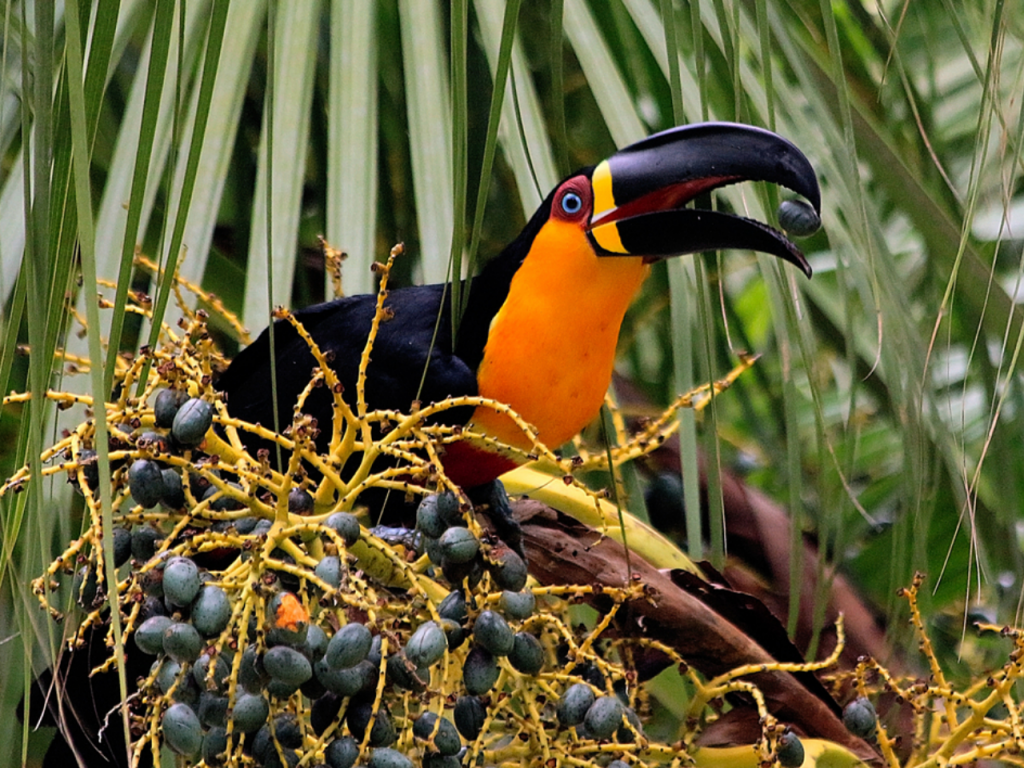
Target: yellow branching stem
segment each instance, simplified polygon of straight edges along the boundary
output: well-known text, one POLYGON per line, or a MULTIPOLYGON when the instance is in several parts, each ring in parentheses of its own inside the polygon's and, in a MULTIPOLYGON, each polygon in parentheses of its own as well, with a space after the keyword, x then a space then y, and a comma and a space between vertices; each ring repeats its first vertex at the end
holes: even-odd
MULTIPOLYGON (((628 537, 632 551, 656 567, 702 572, 667 539, 626 513, 623 526, 606 492, 585 487, 573 474, 607 467, 608 456, 579 443, 579 457, 564 460, 539 441, 533 427, 505 404, 476 396, 420 404, 408 413, 371 409, 364 388, 376 334, 388 317, 387 282, 398 246, 380 268, 380 287, 370 336, 362 352, 354 401, 347 401, 330 360, 292 313, 278 312, 308 346, 316 365, 282 434, 232 416, 212 382, 225 363, 206 329, 207 310, 219 313, 243 342, 250 336, 214 296, 175 275, 173 283, 184 318, 177 328, 162 326, 159 345, 117 359, 117 400, 99 406, 88 396, 50 390, 44 397, 58 408, 84 407, 87 417, 42 454, 43 477, 63 473, 84 498, 83 529, 31 584, 42 609, 59 622, 72 599, 82 607, 69 644, 81 645, 90 630, 107 624, 105 592, 113 592, 127 632, 137 633, 146 616, 142 607, 174 558, 205 562, 204 587, 224 594, 228 613, 201 643, 210 660, 204 686, 226 697, 230 711, 253 688, 252 669, 243 668, 244 654, 263 656, 282 641, 279 634, 320 631, 328 639, 349 623, 363 624, 379 641, 380 660, 364 696, 371 704, 370 723, 357 740, 361 763, 368 760, 374 723, 390 717, 398 749, 422 759, 441 736, 440 721, 426 739, 413 734, 413 723, 426 712, 451 718, 451 708, 466 692, 464 673, 475 642, 465 642, 484 610, 502 612, 499 545, 480 527, 463 492, 444 473, 445 450, 461 440, 527 465, 503 477, 507 490, 542 501, 608 537, 628 537), (446 491, 462 519, 459 525, 479 543, 475 572, 435 564, 437 541, 421 533, 363 526, 355 516, 371 488, 414 500, 446 491), (158 423, 155 401, 167 389, 209 405, 211 425, 199 443, 177 444, 158 423), (448 409, 488 408, 507 416, 523 434, 528 450, 505 445, 474 429, 433 423, 448 409), (105 530, 99 513, 94 447, 96 418, 105 418, 109 428, 114 532, 105 530), (181 497, 139 505, 131 470, 142 462, 156 465, 181 483, 181 497), (408 663, 409 640, 428 621, 444 627, 447 641, 436 661, 421 670, 408 663), (304 403, 317 386, 330 391, 334 417, 322 451, 304 403), (104 583, 102 540, 131 534, 135 558, 122 556, 115 586, 104 583), (280 469, 245 447, 256 439, 279 446, 288 463, 280 469), (453 628, 441 605, 458 588, 469 615, 453 628), (391 678, 406 666, 412 678, 401 687, 391 678), (148 548, 134 545, 140 532, 150 537, 148 548), (201 310, 186 305, 185 295, 199 299, 201 310), (229 673, 218 681, 218 658, 229 673)), ((782 725, 776 723, 751 676, 762 672, 816 672, 835 665, 842 645, 841 623, 837 651, 820 663, 747 665, 706 681, 667 643, 621 634, 616 622, 625 604, 658 599, 639 584, 619 589, 587 584, 529 585, 538 609, 524 619, 509 619, 512 630, 537 639, 544 661, 538 674, 523 673, 511 657, 495 660, 495 682, 479 700, 484 709, 480 735, 464 741, 469 751, 462 764, 587 766, 615 758, 637 766, 694 764, 700 768, 758 768, 771 762, 782 725), (638 680, 633 661, 644 648, 664 652, 693 693, 678 742, 654 741, 625 714, 606 739, 557 723, 556 706, 569 687, 583 683, 596 697, 613 697, 624 685, 631 715, 644 717, 654 697, 638 680), (713 749, 694 747, 703 728, 716 717, 714 704, 735 691, 755 702, 763 734, 756 745, 713 749), (609 607, 583 625, 571 607, 599 596, 609 607)), ((989 758, 1015 762, 1022 745, 1021 708, 1015 698, 1024 652, 1019 632, 1005 630, 1015 647, 1006 666, 963 691, 956 691, 939 667, 916 605, 916 584, 906 592, 932 675, 929 682, 902 683, 870 659, 848 675, 863 696, 893 690, 915 709, 914 749, 906 767, 958 765, 989 758)), ((701 409, 755 362, 747 357, 723 379, 680 396, 665 413, 631 433, 623 414, 610 402, 614 467, 653 451, 676 430, 678 408, 701 409)), ((184 661, 180 675, 162 691, 159 668, 147 676, 127 706, 135 735, 133 765, 167 745, 163 717, 192 678, 193 662, 184 661)), ((270 731, 277 732, 276 715, 291 714, 302 731, 299 766, 319 765, 333 739, 353 733, 342 716, 316 734, 303 689, 278 688, 268 699, 270 731)), ((852 768, 857 758, 838 744, 805 738, 806 764, 852 768)), ((247 740, 227 717, 225 765, 251 765, 247 740)), ((17 493, 34 480, 26 465, 0 485, 0 496, 17 493)), ((899 766, 892 738, 880 728, 877 743, 886 763, 899 766)), ((129 310, 150 317, 149 297, 132 293, 129 310)), ((62 355, 70 370, 88 371, 90 360, 62 355)), ((3 398, 4 407, 24 404, 31 396, 15 393, 3 398)), ((282 743, 272 742, 281 763, 294 760, 282 743)), ((157 265, 139 254, 138 267, 156 273, 157 265)), ((114 653, 95 670, 112 668, 114 653)), ((323 247, 339 263, 343 255, 323 247)))

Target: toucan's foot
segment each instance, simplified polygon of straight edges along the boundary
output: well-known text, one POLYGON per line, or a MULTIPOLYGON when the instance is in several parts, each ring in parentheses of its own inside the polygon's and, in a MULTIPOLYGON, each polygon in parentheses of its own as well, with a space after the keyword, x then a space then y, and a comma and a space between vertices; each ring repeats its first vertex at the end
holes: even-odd
POLYGON ((527 560, 522 539, 522 528, 514 518, 509 498, 501 481, 496 479, 491 482, 465 490, 474 507, 486 506, 498 537, 517 553, 525 561, 527 560))
POLYGON ((402 527, 378 525, 370 528, 370 533, 393 547, 399 545, 414 551, 421 551, 423 534, 419 530, 402 527))

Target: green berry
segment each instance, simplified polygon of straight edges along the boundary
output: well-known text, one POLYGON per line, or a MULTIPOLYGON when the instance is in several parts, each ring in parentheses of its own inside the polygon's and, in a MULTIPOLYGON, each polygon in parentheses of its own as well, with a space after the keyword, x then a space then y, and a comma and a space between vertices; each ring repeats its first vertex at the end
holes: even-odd
POLYGON ((163 715, 161 722, 164 740, 168 747, 178 754, 188 757, 193 757, 198 754, 202 746, 202 732, 200 722, 195 712, 187 704, 177 703, 169 707, 163 715))
POLYGON ((584 683, 578 683, 569 687, 558 702, 556 712, 559 722, 564 726, 574 726, 584 722, 586 714, 595 701, 595 696, 590 686, 584 683))
POLYGON ((405 653, 410 662, 417 667, 428 667, 442 658, 447 647, 447 640, 444 632, 435 621, 426 621, 418 627, 409 640, 405 649, 405 653))
POLYGON ((776 746, 776 754, 779 762, 782 768, 800 768, 804 761, 805 755, 805 751, 801 741, 795 733, 788 729, 779 736, 776 746))
POLYGON ((589 733, 596 739, 609 739, 622 724, 622 720, 624 713, 624 706, 617 696, 609 695, 598 697, 587 711, 583 723, 589 733))
POLYGON ((350 622, 339 629, 331 639, 328 644, 324 659, 331 669, 343 669, 352 667, 365 659, 371 647, 373 638, 369 630, 363 625, 356 622, 350 622))
POLYGON ((213 419, 213 409, 211 404, 199 398, 191 398, 182 405, 175 415, 172 423, 171 434, 177 442, 186 447, 193 447, 199 445, 212 425, 213 419))

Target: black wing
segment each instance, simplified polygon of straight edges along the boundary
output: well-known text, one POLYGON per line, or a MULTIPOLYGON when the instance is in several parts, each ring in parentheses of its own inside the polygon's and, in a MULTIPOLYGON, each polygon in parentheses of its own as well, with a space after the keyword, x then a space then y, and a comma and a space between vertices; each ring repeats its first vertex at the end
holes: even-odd
MULTIPOLYGON (((477 395, 476 372, 452 352, 450 309, 441 284, 393 290, 385 303, 392 316, 380 324, 367 372, 366 397, 369 408, 407 411, 415 399, 427 404, 450 396, 477 395)), ((377 298, 371 294, 345 298, 297 311, 295 315, 323 351, 334 356, 331 364, 343 386, 345 400, 354 407, 359 361, 369 335, 377 298)), ((273 428, 273 415, 268 330, 264 330, 257 340, 238 355, 216 385, 228 395, 228 409, 232 416, 273 428)), ((287 320, 275 322, 276 365, 279 426, 282 430, 291 423, 294 404, 309 380, 316 363, 306 344, 287 320)), ((304 411, 318 420, 323 442, 327 439, 332 414, 330 393, 321 386, 307 399, 304 411)), ((468 408, 446 412, 441 420, 447 423, 464 423, 470 416, 468 408)))

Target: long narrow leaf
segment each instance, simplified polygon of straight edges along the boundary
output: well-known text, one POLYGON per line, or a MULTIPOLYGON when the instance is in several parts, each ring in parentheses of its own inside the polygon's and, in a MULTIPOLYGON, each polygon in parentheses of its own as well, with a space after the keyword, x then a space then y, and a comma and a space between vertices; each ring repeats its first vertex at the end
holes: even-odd
POLYGON ((347 0, 332 0, 331 11, 332 37, 327 138, 328 178, 326 209, 326 236, 331 245, 349 253, 343 282, 347 293, 358 294, 370 292, 373 286, 369 265, 374 261, 378 194, 378 127, 376 10, 373 3, 354 3, 347 0))
POLYGON ((399 0, 399 11, 403 52, 406 104, 417 223, 421 250, 419 262, 422 279, 426 282, 443 282, 447 274, 453 216, 452 202, 453 196, 451 175, 450 114, 447 69, 442 53, 444 48, 438 5, 432 0, 421 2, 399 0))
POLYGON ((268 258, 267 227, 272 216, 270 261, 273 265, 274 304, 288 304, 291 296, 292 278, 296 261, 303 184, 306 173, 306 160, 311 112, 313 78, 317 52, 317 23, 319 19, 319 3, 297 3, 280 6, 276 10, 274 92, 272 112, 264 112, 259 165, 253 211, 243 318, 250 324, 261 326, 270 322, 267 312, 268 258), (274 145, 272 156, 268 154, 267 128, 273 122, 274 145), (272 188, 273 200, 268 206, 267 185, 272 188))

